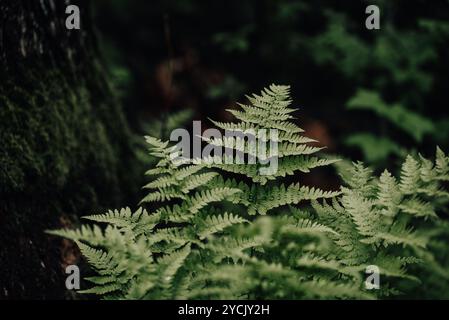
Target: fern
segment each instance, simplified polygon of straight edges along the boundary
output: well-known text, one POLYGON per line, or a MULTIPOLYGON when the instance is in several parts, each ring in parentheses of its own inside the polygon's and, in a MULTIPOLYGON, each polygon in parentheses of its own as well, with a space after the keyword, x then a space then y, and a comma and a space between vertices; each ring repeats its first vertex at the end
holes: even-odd
MULTIPOLYGON (((339 236, 335 237, 334 242, 340 247, 338 251, 340 261, 349 261, 353 264, 365 263, 378 265, 387 276, 405 277, 411 279, 416 279, 406 273, 404 267, 408 264, 421 261, 416 255, 424 249, 429 243, 430 238, 423 235, 427 233, 412 230, 416 219, 437 219, 436 212, 440 210, 442 203, 446 203, 448 199, 445 191, 440 190, 441 184, 437 177, 438 165, 428 167, 429 161, 423 158, 415 159, 409 156, 402 167, 399 183, 387 170, 377 179, 366 175, 370 172, 358 163, 355 167, 352 175, 360 178, 351 180, 352 188, 343 188, 343 194, 330 206, 326 203, 321 204, 313 203, 321 223, 334 223, 340 212, 344 211, 349 216, 345 217, 345 233, 339 232, 339 236), (403 253, 408 252, 411 256, 403 256, 391 255, 392 250, 386 249, 392 246, 400 246, 408 248, 396 251, 403 253), (366 255, 359 255, 360 259, 354 259, 351 250, 355 249, 359 251, 365 251, 366 255), (439 190, 437 193, 428 190, 439 190), (358 241, 348 241, 348 238, 358 241), (361 189, 362 183, 366 186, 361 189), (343 233, 345 238, 340 238, 343 233)), ((436 162, 446 162, 448 158, 438 149, 436 162)), ((335 228, 339 231, 340 227, 335 228)))
POLYGON ((185 298, 268 299, 335 298, 368 299, 399 294, 422 281, 413 270, 426 263, 443 276, 448 276, 427 247, 439 244, 434 240, 441 232, 438 215, 449 199, 449 194, 442 188, 449 179, 449 158, 438 148, 435 163, 422 157, 407 157, 398 178, 386 170, 378 177, 361 163, 355 163, 345 175, 344 184, 338 191, 326 191, 297 182, 282 181, 287 177, 335 163, 336 159, 318 157, 316 153, 322 149, 309 145, 315 141, 305 137, 302 130, 293 120, 289 87, 272 85, 259 95, 248 96, 248 104, 239 104, 239 110, 229 110, 238 120, 232 123, 214 122, 219 128, 236 132, 265 129, 279 129, 278 137, 264 137, 266 143, 278 142, 277 153, 270 155, 278 158, 278 170, 261 175, 263 164, 271 156, 259 154, 246 139, 203 139, 212 145, 225 147, 244 158, 253 157, 260 161, 253 164, 227 163, 226 155, 213 161, 189 161, 175 164, 170 156, 174 149, 169 143, 153 137, 146 138, 152 156, 159 160, 147 173, 152 179, 144 188, 149 192, 140 203, 144 207, 132 212, 129 208, 88 216, 88 220, 103 224, 106 228, 83 226, 77 230, 58 230, 50 233, 74 240, 98 275, 87 278, 94 286, 82 292, 96 294, 108 299, 176 299, 185 298), (364 272, 367 265, 376 265, 381 269, 382 289, 374 292, 363 288, 364 272))
MULTIPOLYGON (((232 164, 220 164, 215 166, 221 170, 244 175, 250 178, 256 183, 264 184, 268 181, 294 174, 297 171, 308 172, 314 168, 327 165, 337 160, 320 159, 310 156, 322 149, 306 144, 315 141, 300 134, 305 131, 292 122, 294 109, 290 107, 292 101, 289 94, 290 88, 286 86, 272 85, 257 95, 247 96, 250 104, 239 104, 240 110, 229 110, 239 122, 235 123, 228 123, 212 122, 219 128, 237 133, 242 132, 252 135, 263 130, 268 133, 270 129, 279 129, 278 138, 264 137, 268 145, 270 142, 278 144, 276 156, 279 160, 278 165, 278 170, 268 175, 261 175, 260 166, 244 166, 232 164)), ((250 141, 241 141, 242 147, 238 148, 239 141, 229 141, 225 138, 207 140, 210 144, 218 146, 226 146, 237 151, 241 151, 262 161, 267 159, 268 154, 254 154, 250 141)))
MULTIPOLYGON (((109 212, 101 215, 92 215, 84 218, 93 221, 108 224, 105 234, 96 226, 92 229, 84 226, 78 231, 57 231, 51 233, 76 240, 88 260, 97 271, 103 274, 107 268, 101 267, 103 254, 115 262, 127 259, 127 264, 111 274, 107 274, 108 278, 94 278, 97 286, 84 292, 98 294, 108 298, 123 298, 127 297, 142 298, 174 298, 180 289, 178 274, 193 272, 184 266, 191 253, 191 245, 201 251, 207 240, 215 234, 226 233, 227 228, 247 222, 237 214, 228 213, 220 214, 210 205, 215 202, 220 202, 242 191, 224 186, 208 186, 209 182, 218 175, 214 172, 204 172, 204 165, 187 165, 177 166, 170 161, 170 154, 173 149, 167 143, 152 137, 145 137, 150 147, 150 154, 160 159, 154 168, 146 172, 154 179, 144 187, 150 191, 141 203, 156 202, 163 202, 152 214, 141 208, 133 213, 129 208, 109 212), (152 259, 153 254, 162 255, 156 260, 152 259), (125 247, 118 247, 114 245, 118 241, 125 247), (146 270, 142 275, 140 270, 146 270), (122 283, 119 287, 116 282, 122 283), (126 253, 133 255, 127 257, 126 253)), ((195 264, 195 256, 190 263, 195 264)))

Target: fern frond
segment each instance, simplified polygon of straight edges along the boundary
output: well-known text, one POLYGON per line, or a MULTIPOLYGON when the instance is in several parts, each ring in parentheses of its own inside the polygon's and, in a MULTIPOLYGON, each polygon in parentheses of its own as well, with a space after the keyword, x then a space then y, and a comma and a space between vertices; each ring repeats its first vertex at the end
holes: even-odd
POLYGON ((211 235, 221 231, 230 226, 237 224, 248 223, 249 221, 231 213, 226 212, 222 215, 216 215, 208 216, 202 221, 198 223, 198 229, 197 233, 200 239, 204 239, 211 235))
POLYGON ((179 250, 167 255, 162 258, 158 260, 158 267, 160 271, 161 286, 166 290, 170 289, 173 285, 173 281, 176 274, 181 267, 191 251, 190 245, 186 245, 186 246, 179 250))
POLYGON ((302 201, 307 200, 314 200, 322 198, 331 198, 340 194, 340 192, 329 191, 325 191, 312 187, 302 186, 298 183, 292 184, 287 187, 283 184, 278 187, 269 188, 259 187, 256 192, 258 194, 257 201, 250 204, 249 209, 249 214, 254 214, 258 213, 264 215, 271 209, 290 204, 297 204, 302 201))
POLYGON ((215 177, 219 174, 215 172, 207 172, 209 173, 205 173, 192 176, 190 179, 186 180, 182 186, 182 192, 186 193, 190 191, 198 188, 201 186, 205 185, 215 177))
POLYGON ((190 198, 188 200, 188 206, 191 213, 197 212, 204 207, 210 203, 219 201, 223 200, 227 197, 230 197, 242 191, 237 189, 233 189, 224 187, 225 188, 216 188, 202 191, 198 192, 190 198))
POLYGON ((386 170, 385 170, 380 177, 378 187, 377 199, 376 204, 381 207, 381 214, 388 216, 393 216, 397 214, 398 210, 398 206, 401 200, 402 196, 400 192, 395 178, 386 170))
POLYGON ((207 244, 206 248, 214 253, 214 260, 216 263, 220 262, 223 258, 230 258, 236 261, 245 257, 244 251, 261 245, 265 240, 261 238, 221 238, 207 244))
POLYGON ((416 197, 412 197, 414 198, 404 200, 398 207, 401 211, 417 217, 432 218, 436 218, 438 217, 433 207, 430 203, 416 197))
POLYGON ((307 233, 310 234, 325 233, 329 233, 337 235, 338 233, 330 227, 324 225, 312 220, 308 219, 299 219, 294 222, 294 224, 290 224, 284 225, 281 229, 280 233, 302 235, 307 233))
POLYGON ((416 193, 419 187, 420 175, 420 170, 419 172, 420 167, 418 162, 413 157, 409 155, 403 165, 401 171, 401 175, 400 188, 403 193, 407 195, 416 193))
POLYGON ((159 202, 168 201, 174 199, 186 199, 186 195, 180 191, 179 191, 174 188, 166 188, 163 190, 161 190, 149 193, 148 195, 141 200, 140 204, 147 202, 159 202))
POLYGON ((145 209, 139 208, 136 212, 132 213, 129 207, 119 210, 121 211, 115 210, 114 211, 110 210, 105 214, 99 215, 94 215, 82 217, 85 219, 102 223, 106 223, 117 227, 134 231, 136 236, 137 236, 144 232, 148 232, 152 230, 156 225, 159 221, 159 215, 149 215, 145 209))

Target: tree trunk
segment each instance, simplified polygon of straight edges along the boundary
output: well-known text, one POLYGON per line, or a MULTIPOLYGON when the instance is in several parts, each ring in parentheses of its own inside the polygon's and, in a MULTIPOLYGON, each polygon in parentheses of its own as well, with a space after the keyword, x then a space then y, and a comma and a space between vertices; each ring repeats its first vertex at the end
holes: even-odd
POLYGON ((76 2, 81 12, 81 30, 68 30, 65 26, 65 10, 70 1, 48 0, 0 0, 0 226, 0 298, 30 298, 41 299, 66 297, 64 265, 77 262, 76 257, 64 255, 60 239, 55 239, 45 234, 45 230, 71 224, 63 221, 74 221, 73 217, 90 214, 95 210, 118 206, 136 189, 133 180, 134 157, 130 144, 130 132, 100 60, 87 0, 76 2))

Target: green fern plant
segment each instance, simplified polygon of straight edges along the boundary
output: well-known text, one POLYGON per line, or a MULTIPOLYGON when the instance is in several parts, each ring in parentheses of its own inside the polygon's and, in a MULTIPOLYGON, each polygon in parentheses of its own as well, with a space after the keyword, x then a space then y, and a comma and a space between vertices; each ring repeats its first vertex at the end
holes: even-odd
POLYGON ((280 86, 272 85, 259 95, 247 96, 250 104, 239 104, 241 110, 227 110, 237 118, 238 122, 234 123, 223 123, 212 121, 219 128, 236 132, 258 132, 265 130, 275 129, 279 130, 277 137, 266 136, 267 144, 275 143, 277 147, 278 168, 269 174, 261 175, 261 164, 269 157, 265 154, 259 155, 252 150, 251 142, 237 138, 233 141, 222 139, 206 139, 208 143, 219 147, 224 146, 235 151, 257 158, 256 165, 226 164, 225 158, 219 165, 215 163, 211 166, 220 170, 249 178, 253 183, 245 184, 242 179, 236 180, 217 179, 216 184, 239 189, 244 191, 237 195, 239 202, 247 207, 250 215, 264 215, 270 210, 290 204, 297 204, 302 201, 323 198, 330 198, 336 196, 339 192, 326 191, 301 185, 297 183, 286 185, 279 180, 285 177, 291 176, 298 172, 308 173, 315 168, 329 165, 337 161, 336 159, 326 159, 315 156, 322 148, 309 145, 316 141, 303 135, 303 129, 292 122, 294 109, 290 107, 291 102, 288 86, 280 86), (266 182, 275 182, 271 184, 266 182))
POLYGON ((415 159, 409 156, 402 166, 401 175, 398 181, 386 170, 379 178, 374 178, 371 171, 358 162, 354 165, 341 195, 329 201, 312 201, 312 210, 302 210, 292 207, 275 217, 260 219, 242 231, 264 239, 261 246, 250 255, 243 256, 244 264, 222 266, 210 275, 206 274, 209 284, 209 291, 196 291, 200 298, 206 298, 212 291, 215 298, 247 296, 254 298, 288 299, 319 298, 381 298, 403 294, 422 284, 419 275, 426 269, 439 275, 440 280, 447 282, 449 273, 437 263, 437 259, 427 248, 440 224, 437 214, 448 204, 449 193, 441 189, 442 182, 449 181, 449 159, 438 148, 435 164, 423 158, 415 159), (364 287, 363 275, 370 264, 379 267, 382 285, 379 290, 368 291, 364 287))
MULTIPOLYGON (((418 159, 408 156, 402 167, 399 180, 386 170, 377 178, 373 178, 371 171, 359 163, 355 164, 349 180, 346 187, 342 187, 342 195, 330 205, 326 203, 321 204, 313 203, 318 221, 324 224, 332 223, 333 227, 339 235, 333 239, 338 245, 334 252, 338 260, 350 266, 361 266, 369 264, 378 266, 385 278, 392 278, 392 293, 399 290, 394 288, 395 280, 403 278, 420 282, 417 277, 408 273, 406 267, 411 264, 422 262, 426 253, 430 253, 426 249, 432 234, 429 230, 438 220, 437 212, 441 210, 448 201, 449 193, 441 189, 443 181, 448 181, 448 159, 438 148, 436 158, 436 164, 422 157, 418 159)), ((381 295, 389 293, 380 291, 381 295)))
MULTIPOLYGON (((193 268, 183 268, 185 264, 197 264, 205 247, 207 239, 216 233, 223 232, 227 227, 237 224, 246 223, 245 219, 233 214, 216 210, 210 203, 223 201, 241 190, 224 187, 209 187, 207 183, 218 174, 213 172, 202 172, 204 165, 193 165, 175 166, 170 159, 170 154, 173 150, 167 143, 153 137, 146 137, 147 142, 151 147, 151 155, 160 159, 155 167, 146 174, 157 177, 144 187, 151 190, 141 203, 163 203, 155 211, 149 214, 146 210, 140 209, 133 213, 128 208, 103 214, 85 217, 92 221, 109 224, 103 235, 98 227, 92 229, 85 227, 77 231, 54 231, 53 234, 61 235, 77 241, 83 254, 98 272, 100 276, 86 279, 97 285, 84 293, 93 293, 115 298, 179 298, 183 296, 181 282, 192 276, 193 268), (125 267, 120 264, 122 259, 126 260, 125 267), (114 249, 119 247, 119 253, 114 249), (191 252, 194 247, 196 252, 191 252)), ((217 252, 217 255, 227 254, 217 252)))
POLYGON ((387 171, 378 179, 373 178, 371 172, 360 164, 355 165, 346 186, 337 191, 326 191, 296 183, 288 184, 282 181, 285 177, 334 163, 335 159, 318 158, 315 154, 322 149, 309 145, 314 141, 302 135, 303 131, 293 121, 289 87, 272 85, 260 94, 248 96, 249 104, 240 104, 240 110, 229 110, 239 121, 232 123, 214 122, 217 127, 236 132, 256 132, 262 129, 278 129, 277 138, 265 137, 268 144, 277 142, 278 169, 264 176, 260 171, 267 156, 256 153, 250 142, 243 139, 203 138, 211 145, 231 149, 237 155, 257 158, 256 164, 227 163, 226 155, 219 161, 173 163, 171 155, 176 148, 156 138, 147 137, 151 155, 159 159, 158 163, 146 173, 153 178, 145 187, 149 192, 140 204, 148 210, 140 208, 134 213, 128 208, 85 218, 98 223, 107 224, 105 228, 83 226, 78 230, 57 230, 50 233, 74 240, 98 275, 87 279, 95 286, 83 292, 115 299, 244 298, 283 299, 317 298, 371 298, 399 293, 403 281, 418 281, 418 276, 407 271, 407 266, 432 257, 426 247, 429 240, 425 234, 411 229, 416 220, 437 220, 437 210, 446 203, 448 194, 441 189, 441 182, 448 180, 448 159, 439 149, 435 167, 429 160, 407 158, 399 182, 387 171), (380 292, 368 292, 363 285, 363 276, 366 265, 379 265, 387 281, 380 292))

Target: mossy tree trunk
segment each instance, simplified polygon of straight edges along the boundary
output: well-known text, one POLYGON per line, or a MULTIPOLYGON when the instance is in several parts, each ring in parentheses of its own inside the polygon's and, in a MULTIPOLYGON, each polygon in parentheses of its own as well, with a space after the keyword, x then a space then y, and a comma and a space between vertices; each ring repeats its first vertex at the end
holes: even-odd
POLYGON ((65 276, 62 266, 61 251, 61 240, 52 238, 43 233, 47 229, 60 228, 63 220, 73 221, 73 217, 90 214, 93 210, 119 206, 135 188, 133 181, 134 159, 130 143, 130 132, 110 85, 104 68, 101 64, 87 1, 75 1, 81 11, 81 30, 67 30, 65 26, 65 8, 72 1, 40 0, 0 0, 0 7, 0 231, 0 298, 64 298, 67 293, 64 286, 65 276))

